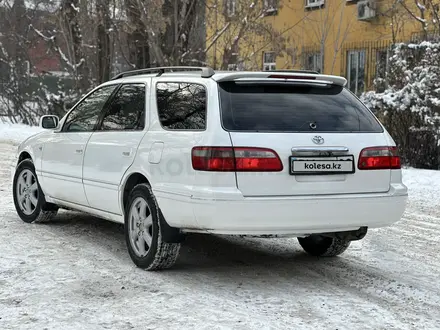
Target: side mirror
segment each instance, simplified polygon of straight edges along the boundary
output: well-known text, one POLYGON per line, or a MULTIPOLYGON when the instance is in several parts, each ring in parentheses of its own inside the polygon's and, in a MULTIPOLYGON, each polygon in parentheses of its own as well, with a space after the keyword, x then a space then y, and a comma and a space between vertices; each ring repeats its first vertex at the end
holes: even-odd
POLYGON ((45 115, 40 118, 39 127, 45 129, 56 129, 58 126, 59 121, 59 117, 54 115, 45 115))

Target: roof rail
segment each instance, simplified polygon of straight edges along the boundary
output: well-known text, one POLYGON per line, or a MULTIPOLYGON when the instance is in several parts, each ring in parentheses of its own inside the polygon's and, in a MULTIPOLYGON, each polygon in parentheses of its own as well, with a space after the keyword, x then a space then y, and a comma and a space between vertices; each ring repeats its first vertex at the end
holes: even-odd
POLYGON ((183 66, 170 66, 168 67, 155 67, 128 71, 120 73, 112 78, 111 80, 119 79, 125 77, 134 76, 144 74, 153 73, 157 73, 157 76, 159 76, 166 72, 166 71, 171 72, 197 71, 201 71, 201 78, 209 78, 213 76, 216 72, 210 67, 205 67, 183 66))
POLYGON ((287 70, 268 70, 263 72, 277 72, 282 73, 280 72, 292 73, 296 73, 313 74, 321 74, 317 71, 311 70, 289 70, 285 69, 287 70))

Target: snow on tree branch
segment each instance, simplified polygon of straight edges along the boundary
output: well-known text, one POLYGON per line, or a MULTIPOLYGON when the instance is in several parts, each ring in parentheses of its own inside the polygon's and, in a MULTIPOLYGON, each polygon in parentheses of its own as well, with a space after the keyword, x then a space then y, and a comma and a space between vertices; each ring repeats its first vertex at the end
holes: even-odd
POLYGON ((45 35, 40 31, 37 29, 31 24, 29 26, 35 33, 46 41, 53 41, 55 40, 55 36, 51 36, 49 37, 45 35))
POLYGON ((420 123, 413 128, 427 127, 434 130, 436 134, 440 134, 439 130, 440 126, 440 43, 436 43, 425 41, 418 44, 407 44, 401 43, 394 46, 393 53, 389 60, 390 61, 388 74, 389 80, 389 87, 382 93, 373 92, 368 92, 362 95, 362 99, 371 109, 388 114, 398 111, 408 111, 415 115, 420 119, 420 123))
POLYGON ((231 22, 227 22, 222 29, 217 32, 212 38, 212 40, 209 44, 205 49, 204 52, 207 53, 211 48, 218 40, 226 31, 230 26, 231 24, 231 22))

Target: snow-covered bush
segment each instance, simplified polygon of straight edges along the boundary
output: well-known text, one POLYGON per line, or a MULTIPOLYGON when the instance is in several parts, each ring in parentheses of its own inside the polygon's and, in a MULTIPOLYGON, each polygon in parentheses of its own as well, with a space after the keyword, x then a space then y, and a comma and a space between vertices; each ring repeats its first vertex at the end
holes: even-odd
POLYGON ((364 93, 361 97, 364 103, 377 114, 398 144, 404 159, 408 165, 431 168, 438 168, 439 163, 438 154, 438 148, 440 121, 440 43, 433 43, 425 41, 418 44, 406 44, 402 43, 393 45, 387 75, 388 87, 381 93, 372 91, 364 93))

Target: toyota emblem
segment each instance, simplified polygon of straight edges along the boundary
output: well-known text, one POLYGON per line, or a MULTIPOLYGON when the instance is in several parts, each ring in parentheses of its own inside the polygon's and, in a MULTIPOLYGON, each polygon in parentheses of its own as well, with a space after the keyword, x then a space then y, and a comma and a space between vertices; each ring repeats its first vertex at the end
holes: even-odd
POLYGON ((322 145, 324 142, 324 138, 320 136, 314 136, 312 139, 312 140, 315 144, 322 145))

